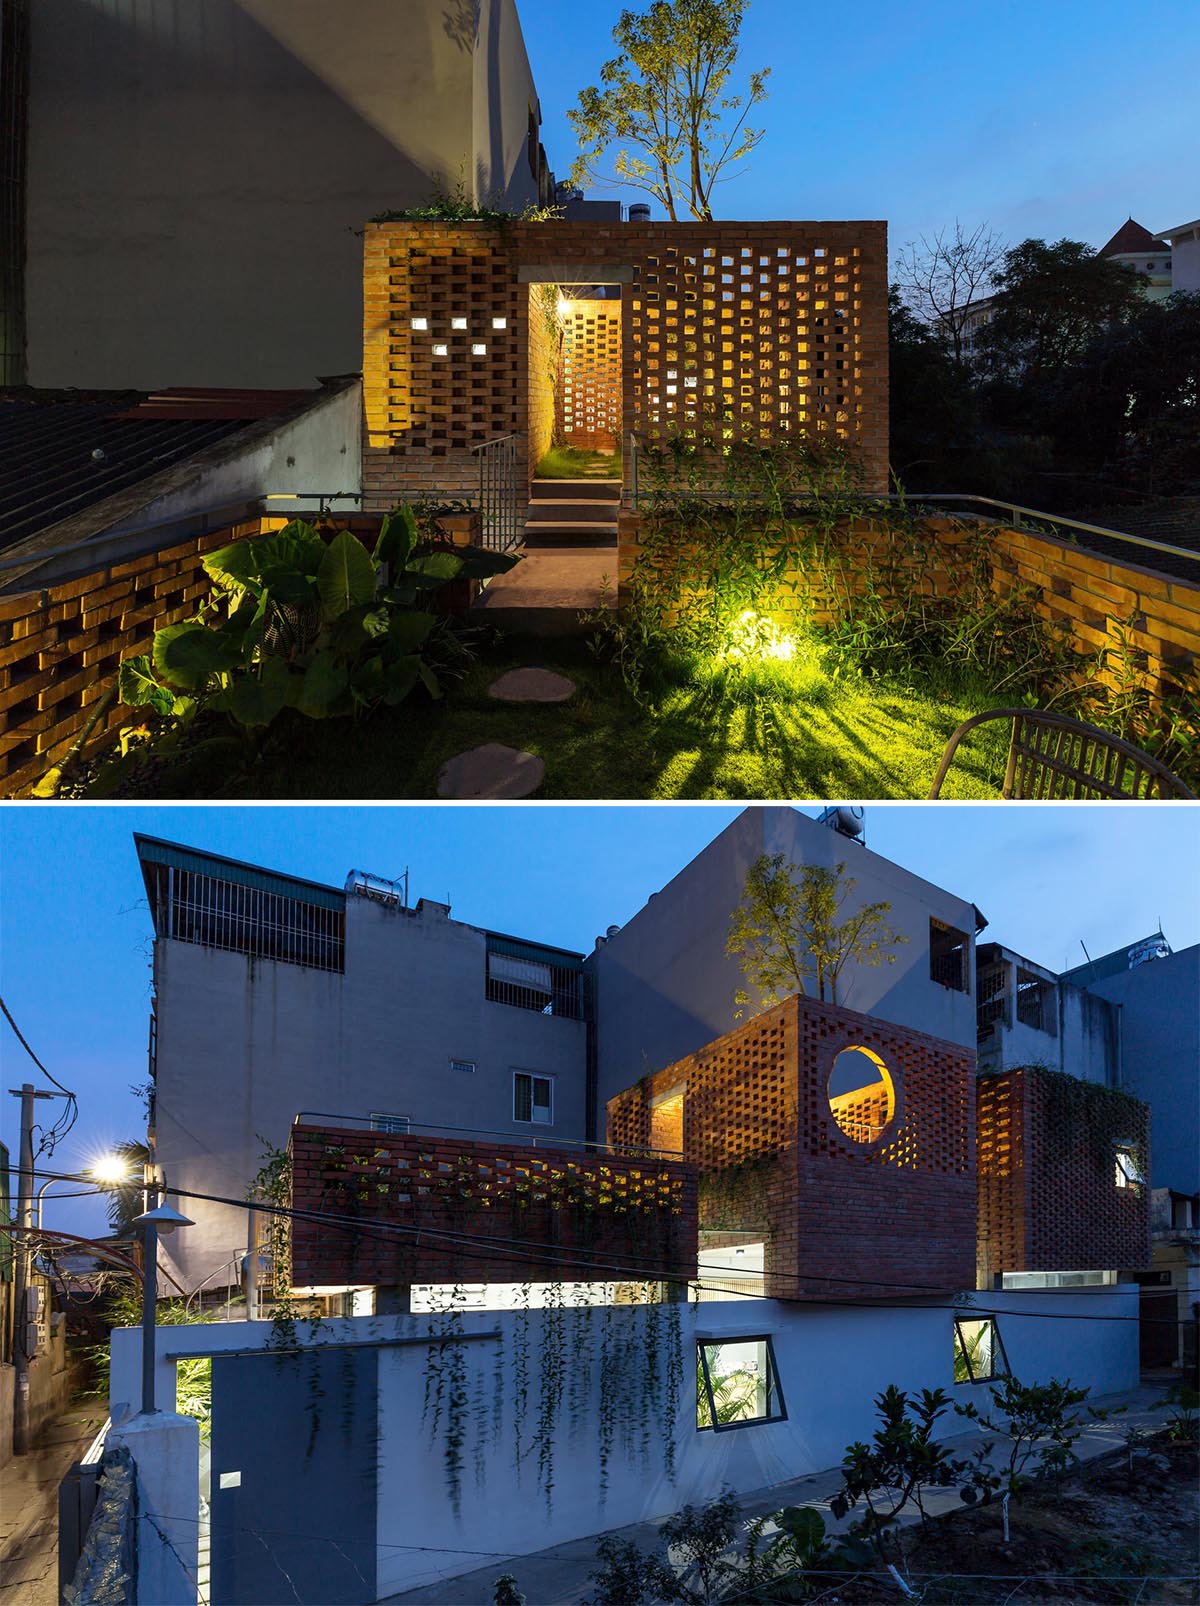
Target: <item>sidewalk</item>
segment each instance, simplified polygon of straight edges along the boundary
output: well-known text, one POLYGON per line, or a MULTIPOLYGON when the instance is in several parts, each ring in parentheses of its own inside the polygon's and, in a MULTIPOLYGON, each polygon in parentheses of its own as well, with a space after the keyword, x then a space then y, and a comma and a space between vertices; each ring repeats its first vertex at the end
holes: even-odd
POLYGON ((26 1454, 14 1457, 0 1472, 0 1606, 58 1606, 58 1486, 71 1465, 83 1456, 103 1424, 107 1414, 104 1401, 96 1399, 71 1407, 45 1429, 36 1447, 26 1454))
MULTIPOLYGON (((443 1582, 390 1596, 380 1606, 396 1603, 422 1603, 426 1606, 492 1606, 495 1578, 511 1571, 529 1606, 577 1606, 592 1592, 588 1574, 594 1568, 598 1533, 536 1554, 497 1559, 488 1566, 443 1582)), ((1166 1386, 1145 1385, 1127 1394, 1109 1396, 1090 1402, 1107 1409, 1126 1408, 1110 1421, 1091 1424, 1074 1447, 1081 1461, 1091 1460, 1121 1446, 1124 1434, 1132 1427, 1157 1427, 1165 1421, 1168 1408, 1161 1401, 1166 1386)), ((843 1484, 840 1470, 832 1469, 740 1496, 742 1512, 747 1519, 771 1513, 787 1505, 813 1505, 821 1511, 830 1532, 843 1531, 854 1518, 854 1513, 839 1522, 830 1513, 829 1502, 843 1484)), ((610 1531, 612 1535, 648 1549, 656 1547, 659 1523, 646 1522, 610 1531)), ((924 1502, 932 1515, 963 1508, 956 1489, 929 1491, 924 1502)), ((967 1456, 989 1436, 974 1430, 944 1440, 959 1456, 967 1456)), ((917 1521, 915 1511, 901 1519, 905 1524, 917 1521)))

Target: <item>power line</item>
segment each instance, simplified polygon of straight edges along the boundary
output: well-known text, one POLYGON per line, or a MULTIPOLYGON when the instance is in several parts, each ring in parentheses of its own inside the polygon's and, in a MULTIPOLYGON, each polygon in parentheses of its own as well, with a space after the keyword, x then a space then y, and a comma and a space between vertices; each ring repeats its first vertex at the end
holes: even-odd
MULTIPOLYGON (((602 1280, 630 1280, 690 1283, 698 1279, 673 1267, 665 1269, 650 1262, 624 1266, 610 1259, 598 1260, 599 1251, 546 1244, 536 1240, 484 1237, 449 1230, 295 1208, 262 1201, 247 1201, 169 1186, 165 1191, 183 1199, 191 1199, 308 1222, 365 1237, 375 1242, 394 1243, 397 1236, 434 1240, 469 1249, 478 1259, 527 1260, 532 1256, 554 1264, 559 1262, 608 1273, 602 1280)), ((762 1295, 738 1288, 724 1288, 710 1281, 705 1284, 731 1297, 762 1298, 806 1306, 818 1303, 838 1308, 873 1309, 885 1302, 889 1309, 945 1310, 967 1320, 980 1316, 998 1318, 1006 1316, 1034 1319, 1123 1322, 1177 1326, 1177 1322, 1167 1318, 1039 1311, 1016 1311, 975 1303, 943 1303, 931 1299, 915 1302, 864 1295, 856 1299, 819 1294, 805 1298, 797 1295, 762 1295)), ((944 1286, 875 1280, 876 1286, 912 1291, 923 1287, 944 1294, 944 1286)), ((821 1281, 857 1285, 864 1279, 826 1277, 821 1281)), ((729 1268, 697 1262, 698 1271, 728 1272, 729 1268)), ((1014 1290, 1010 1292, 1051 1293, 1055 1290, 1014 1290)), ((792 1282, 805 1282, 801 1273, 785 1279, 792 1282)), ((771 1272, 777 1281, 786 1274, 771 1272)), ((988 1291, 970 1291, 974 1296, 988 1291)))
POLYGON ((51 1083, 74 1101, 76 1095, 53 1076, 34 1052, 17 1025, 3 998, 0 996, 0 1008, 17 1038, 29 1056, 51 1083))

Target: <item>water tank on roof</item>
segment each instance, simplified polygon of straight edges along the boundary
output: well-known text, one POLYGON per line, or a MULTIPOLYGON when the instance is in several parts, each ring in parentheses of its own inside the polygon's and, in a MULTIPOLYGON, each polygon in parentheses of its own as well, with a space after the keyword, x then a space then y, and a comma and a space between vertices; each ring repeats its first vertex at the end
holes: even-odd
POLYGON ((408 899, 408 873, 406 869, 402 877, 390 879, 365 871, 352 869, 347 876, 345 887, 346 894, 353 894, 388 906, 406 908, 408 899))
POLYGON ((628 222, 633 223, 649 223, 651 216, 651 209, 649 203, 632 203, 628 209, 628 222))
POLYGON ((865 827, 864 820, 864 809, 860 806, 831 806, 824 809, 818 817, 818 821, 850 839, 863 839, 865 827))

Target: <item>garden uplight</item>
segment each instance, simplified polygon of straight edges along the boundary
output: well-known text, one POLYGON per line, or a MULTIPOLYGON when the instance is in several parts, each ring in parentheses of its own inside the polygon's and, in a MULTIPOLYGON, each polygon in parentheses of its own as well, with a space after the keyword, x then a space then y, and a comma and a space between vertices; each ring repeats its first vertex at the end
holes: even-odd
POLYGON ((730 630, 723 656, 727 659, 746 661, 757 659, 790 662, 796 655, 796 643, 791 635, 780 630, 772 620, 747 609, 740 615, 730 630))

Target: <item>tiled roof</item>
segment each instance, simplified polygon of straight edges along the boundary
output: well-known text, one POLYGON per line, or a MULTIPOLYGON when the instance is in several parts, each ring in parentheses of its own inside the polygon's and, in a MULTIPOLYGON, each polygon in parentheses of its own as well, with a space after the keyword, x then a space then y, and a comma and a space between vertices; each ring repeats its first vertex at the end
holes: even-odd
POLYGON ((1130 217, 1102 249, 1100 255, 1106 257, 1127 254, 1158 252, 1169 254, 1170 248, 1163 240, 1155 238, 1149 231, 1130 217))
POLYGON ((0 393, 0 551, 140 483, 245 429, 250 422, 274 415, 314 391, 205 391, 174 389, 151 395, 139 392, 15 391, 0 393))

